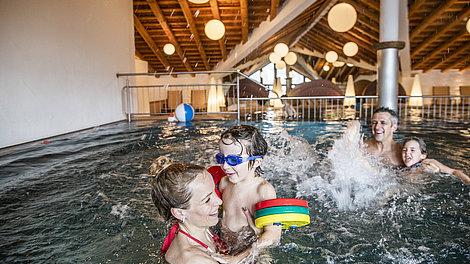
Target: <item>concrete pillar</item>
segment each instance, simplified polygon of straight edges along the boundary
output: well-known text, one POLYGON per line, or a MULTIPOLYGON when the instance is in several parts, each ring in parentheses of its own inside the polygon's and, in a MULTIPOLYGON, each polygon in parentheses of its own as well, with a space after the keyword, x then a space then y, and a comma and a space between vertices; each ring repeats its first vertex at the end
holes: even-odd
POLYGON ((394 110, 397 110, 398 87, 398 81, 399 77, 398 72, 399 66, 398 51, 404 47, 405 43, 399 40, 399 11, 400 1, 394 0, 380 0, 380 42, 377 46, 378 72, 378 87, 379 102, 380 106, 388 107, 394 110))

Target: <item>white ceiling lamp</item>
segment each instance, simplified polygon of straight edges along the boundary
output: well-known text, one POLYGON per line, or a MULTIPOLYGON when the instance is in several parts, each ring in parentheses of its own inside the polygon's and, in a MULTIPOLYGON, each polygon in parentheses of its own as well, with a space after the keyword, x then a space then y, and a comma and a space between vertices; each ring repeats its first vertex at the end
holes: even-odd
POLYGON ((286 56, 284 58, 285 63, 288 65, 293 65, 295 64, 297 60, 297 56, 296 53, 292 52, 288 52, 286 56))
POLYGON ((174 54, 175 50, 175 48, 173 44, 169 43, 168 43, 164 45, 163 50, 165 54, 170 55, 174 54))
POLYGON ((277 54, 273 52, 273 53, 270 54, 269 57, 270 62, 275 63, 279 62, 280 60, 281 62, 281 57, 277 54))
POLYGON ((357 20, 357 13, 355 9, 352 5, 345 3, 339 3, 331 8, 328 14, 327 18, 328 24, 334 31, 339 32, 345 32, 349 30, 353 27, 357 20))
POLYGON ((470 17, 467 21, 466 26, 467 31, 470 33, 470 17))
POLYGON ((341 67, 345 65, 345 62, 340 61, 336 61, 331 64, 335 67, 341 67))
POLYGON ((358 45, 354 42, 347 42, 343 47, 343 52, 346 56, 350 57, 355 56, 358 52, 358 45))
POLYGON ((212 19, 206 23, 205 28, 204 30, 207 37, 212 40, 218 40, 222 38, 224 36, 225 32, 225 27, 223 23, 220 20, 216 19, 212 19))
POLYGON ((284 61, 280 60, 279 62, 275 63, 275 65, 276 69, 281 70, 279 69, 284 69, 286 67, 286 63, 284 61))
POLYGON ((347 63, 347 66, 350 67, 354 67, 354 64, 350 63, 347 63))
POLYGON ((330 70, 330 66, 325 64, 323 67, 323 71, 327 72, 328 71, 330 70))
POLYGON ((209 2, 209 0, 188 0, 189 2, 197 4, 201 4, 209 2))
POLYGON ((335 62, 338 58, 338 54, 334 51, 328 51, 325 56, 326 61, 330 62, 331 63, 335 62))
POLYGON ((280 56, 281 57, 282 57, 286 56, 289 51, 289 50, 288 46, 284 43, 280 42, 281 43, 277 43, 274 48, 274 52, 280 56))

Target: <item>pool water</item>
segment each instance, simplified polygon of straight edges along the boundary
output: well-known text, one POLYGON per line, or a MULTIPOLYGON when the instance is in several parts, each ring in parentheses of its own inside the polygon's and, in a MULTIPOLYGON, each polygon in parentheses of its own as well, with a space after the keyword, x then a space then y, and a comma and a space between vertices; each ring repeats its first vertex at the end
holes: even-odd
MULTIPOLYGON (((63 263, 80 262, 103 263, 165 263, 158 253, 167 226, 159 221, 150 197, 147 172, 152 159, 165 155, 175 160, 205 165, 214 164, 213 157, 217 152, 219 134, 236 123, 228 121, 200 121, 187 125, 171 125, 164 122, 151 122, 119 123, 59 137, 47 141, 0 150, 0 258, 3 263, 33 262, 38 263, 63 263)), ((341 141, 341 135, 345 128, 345 123, 283 122, 251 123, 261 129, 271 148, 263 163, 264 175, 275 187, 279 197, 300 197, 309 200, 312 220, 311 226, 285 231, 279 246, 269 250, 277 263, 468 263, 470 259, 470 188, 451 176, 443 174, 421 175, 417 181, 408 181, 391 169, 374 164, 368 167, 356 161, 357 150, 341 141)), ((420 136, 427 142, 430 156, 451 167, 463 169, 465 173, 470 174, 470 124, 425 122, 420 124, 409 123, 400 125, 397 139, 407 136, 420 136)))

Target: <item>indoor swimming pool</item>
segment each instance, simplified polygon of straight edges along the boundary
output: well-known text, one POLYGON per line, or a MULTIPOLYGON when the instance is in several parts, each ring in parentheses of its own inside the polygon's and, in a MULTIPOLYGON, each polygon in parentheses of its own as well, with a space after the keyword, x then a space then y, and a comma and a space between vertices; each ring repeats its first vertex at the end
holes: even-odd
MULTIPOLYGON (((171 124, 160 122, 141 121, 128 124, 123 122, 62 136, 45 141, 0 150, 0 259, 5 263, 29 262, 34 263, 164 263, 158 252, 167 229, 166 224, 159 222, 151 199, 147 172, 152 159, 165 155, 177 161, 207 165, 215 163, 214 156, 218 151, 218 136, 235 121, 197 121, 187 125, 171 124)), ((443 174, 427 174, 411 181, 400 177, 400 173, 376 164, 368 167, 356 161, 357 151, 341 141, 340 136, 347 126, 341 122, 326 123, 316 122, 256 122, 251 124, 261 129, 271 148, 263 162, 264 177, 274 185, 279 197, 300 197, 308 200, 312 222, 310 226, 284 231, 280 245, 269 250, 276 263, 470 263, 470 188, 452 176, 443 174)), ((396 138, 400 140, 407 136, 421 136, 428 145, 429 157, 470 174, 470 125, 465 123, 423 122, 400 124, 396 138)), ((363 124, 366 136, 370 135, 367 125, 363 124)))

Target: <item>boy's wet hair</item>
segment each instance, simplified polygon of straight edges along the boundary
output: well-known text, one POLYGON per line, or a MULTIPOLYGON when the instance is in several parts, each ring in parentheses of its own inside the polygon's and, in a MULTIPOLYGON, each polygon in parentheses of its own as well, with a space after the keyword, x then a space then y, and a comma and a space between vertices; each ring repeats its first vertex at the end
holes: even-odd
POLYGON ((416 141, 418 144, 422 153, 423 154, 427 154, 427 150, 426 143, 421 138, 415 137, 407 137, 409 138, 405 138, 403 142, 403 146, 407 143, 411 141, 416 141))
POLYGON ((374 110, 373 114, 380 113, 389 113, 391 116, 392 123, 396 125, 398 124, 398 117, 397 113, 393 110, 387 107, 381 107, 374 110))
MULTIPOLYGON (((246 149, 247 154, 250 156, 264 156, 267 154, 267 150, 268 146, 267 143, 257 128, 252 126, 246 125, 237 125, 225 131, 221 136, 221 142, 226 145, 229 145, 237 142, 246 149), (245 141, 242 144, 241 140, 245 141)), ((263 173, 262 169, 258 166, 255 171, 255 175, 259 175, 263 173)), ((255 163, 254 159, 248 163, 250 170, 255 163)), ((241 155, 242 153, 238 154, 241 155)))
POLYGON ((159 214, 165 221, 172 220, 176 220, 171 213, 171 208, 189 209, 192 194, 188 187, 189 184, 200 174, 204 173, 205 169, 204 167, 198 165, 177 163, 173 163, 166 157, 160 157, 154 161, 150 167, 150 175, 153 176, 150 180, 151 190, 151 196, 159 214))

